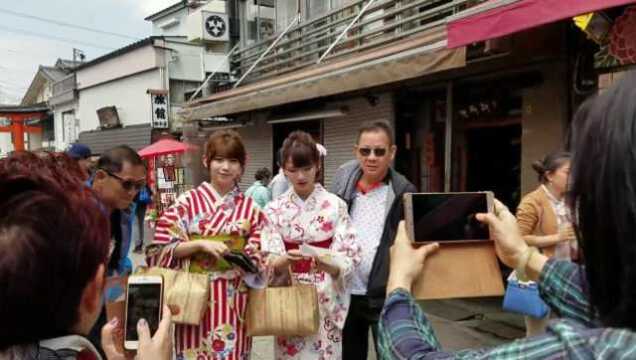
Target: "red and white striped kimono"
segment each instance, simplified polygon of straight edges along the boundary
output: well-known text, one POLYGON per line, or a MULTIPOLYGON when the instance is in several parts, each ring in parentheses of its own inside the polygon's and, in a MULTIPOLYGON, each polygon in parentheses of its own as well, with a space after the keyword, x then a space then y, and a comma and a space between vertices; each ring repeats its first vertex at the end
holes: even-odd
MULTIPOLYGON (((207 240, 224 241, 231 249, 242 249, 260 269, 264 269, 260 248, 260 232, 264 222, 264 215, 254 204, 252 199, 244 196, 237 188, 222 198, 209 183, 205 182, 200 186, 181 195, 157 222, 155 238, 147 253, 148 265, 177 269, 182 269, 184 261, 173 256, 174 249, 179 243, 187 241, 207 240)), ((246 335, 244 317, 246 309, 248 292, 245 274, 239 269, 233 267, 223 260, 217 261, 205 254, 196 254, 191 259, 190 271, 210 274, 210 306, 199 326, 176 324, 175 345, 178 359, 198 359, 231 360, 248 359, 251 348, 251 338, 246 335)))

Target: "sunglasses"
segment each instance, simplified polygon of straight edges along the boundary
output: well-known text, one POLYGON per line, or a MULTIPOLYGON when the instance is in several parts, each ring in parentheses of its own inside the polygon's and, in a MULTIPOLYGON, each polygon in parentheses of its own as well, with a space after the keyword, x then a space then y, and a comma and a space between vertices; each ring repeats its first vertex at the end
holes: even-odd
POLYGON ((136 181, 128 180, 124 179, 117 175, 105 169, 99 169, 106 173, 110 176, 118 180, 120 183, 123 189, 127 191, 133 190, 133 189, 138 192, 139 191, 146 185, 146 181, 144 180, 136 181))
POLYGON ((387 148, 358 148, 358 151, 361 156, 366 157, 370 156, 372 152, 376 157, 381 157, 385 156, 387 152, 387 148))

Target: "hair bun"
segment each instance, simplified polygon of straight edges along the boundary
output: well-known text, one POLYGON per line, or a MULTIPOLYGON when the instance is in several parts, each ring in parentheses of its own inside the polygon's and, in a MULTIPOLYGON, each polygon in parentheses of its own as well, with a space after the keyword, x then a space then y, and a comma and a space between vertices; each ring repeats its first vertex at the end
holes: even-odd
POLYGON ((539 175, 543 175, 546 171, 543 163, 544 162, 536 160, 538 161, 533 162, 531 166, 539 175))

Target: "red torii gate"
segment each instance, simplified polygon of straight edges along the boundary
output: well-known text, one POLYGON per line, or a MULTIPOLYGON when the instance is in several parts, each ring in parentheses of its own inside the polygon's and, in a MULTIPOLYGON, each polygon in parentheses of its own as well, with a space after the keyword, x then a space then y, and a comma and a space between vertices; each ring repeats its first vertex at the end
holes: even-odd
POLYGON ((33 133, 42 134, 42 126, 31 126, 26 124, 26 121, 35 120, 41 120, 48 116, 48 107, 42 104, 36 104, 38 105, 23 106, 19 105, 11 106, 0 106, 0 118, 9 118, 9 126, 0 126, 0 132, 8 132, 13 134, 13 139, 14 151, 20 151, 25 150, 24 139, 24 133, 33 133))

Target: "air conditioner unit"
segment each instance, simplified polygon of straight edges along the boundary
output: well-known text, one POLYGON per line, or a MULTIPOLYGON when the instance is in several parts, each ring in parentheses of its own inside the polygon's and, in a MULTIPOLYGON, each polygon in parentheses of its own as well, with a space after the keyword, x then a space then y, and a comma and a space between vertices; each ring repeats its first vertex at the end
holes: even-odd
POLYGON ((215 12, 201 9, 194 12, 187 17, 187 33, 188 41, 195 42, 216 43, 229 41, 229 22, 227 14, 220 12, 215 12))
POLYGON ((104 107, 97 110, 97 114, 99 119, 101 129, 110 129, 120 127, 120 122, 117 110, 115 106, 107 106, 109 107, 104 107))

